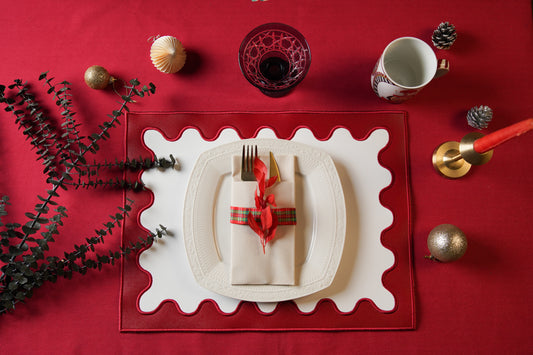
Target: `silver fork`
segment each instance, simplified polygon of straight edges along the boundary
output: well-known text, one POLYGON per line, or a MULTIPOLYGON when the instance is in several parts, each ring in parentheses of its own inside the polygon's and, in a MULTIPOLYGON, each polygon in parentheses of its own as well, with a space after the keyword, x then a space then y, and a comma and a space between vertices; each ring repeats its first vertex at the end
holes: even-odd
POLYGON ((253 146, 249 146, 243 145, 241 165, 241 181, 255 181, 256 179, 253 171, 254 167, 254 159, 258 156, 257 149, 257 145, 253 146))

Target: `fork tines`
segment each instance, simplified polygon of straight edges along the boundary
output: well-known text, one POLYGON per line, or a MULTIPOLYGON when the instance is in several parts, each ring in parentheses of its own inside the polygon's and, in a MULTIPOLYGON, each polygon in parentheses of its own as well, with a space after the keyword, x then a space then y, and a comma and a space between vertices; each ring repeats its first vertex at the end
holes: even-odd
POLYGON ((253 172, 255 156, 256 157, 258 156, 257 149, 257 145, 253 146, 249 145, 243 145, 241 165, 241 180, 246 181, 255 181, 255 176, 253 172))

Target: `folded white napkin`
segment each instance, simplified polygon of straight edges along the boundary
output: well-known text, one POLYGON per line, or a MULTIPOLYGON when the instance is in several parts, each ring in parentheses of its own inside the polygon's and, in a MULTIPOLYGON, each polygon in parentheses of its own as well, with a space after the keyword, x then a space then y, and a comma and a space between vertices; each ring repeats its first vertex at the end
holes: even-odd
MULTIPOLYGON (((260 238, 249 225, 231 224, 231 283, 235 285, 240 284, 262 284, 295 285, 295 225, 278 225, 274 238, 267 243, 264 254, 260 238)), ((276 156, 282 180, 266 190, 265 195, 274 194, 277 208, 290 207, 295 207, 294 177, 295 163, 293 155, 276 156)), ((234 156, 232 163, 232 179, 231 206, 240 207, 255 207, 254 196, 257 185, 257 181, 242 181, 240 176, 241 164, 241 156, 234 156)), ((269 157, 260 157, 263 162, 269 167, 269 157)))

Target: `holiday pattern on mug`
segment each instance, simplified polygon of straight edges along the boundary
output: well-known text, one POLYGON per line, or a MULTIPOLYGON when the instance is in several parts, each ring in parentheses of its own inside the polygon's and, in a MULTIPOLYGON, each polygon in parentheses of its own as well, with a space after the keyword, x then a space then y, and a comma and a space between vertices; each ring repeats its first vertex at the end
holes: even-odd
POLYGON ((395 103, 401 103, 416 95, 421 89, 408 89, 400 87, 393 83, 384 72, 382 61, 381 57, 376 64, 373 70, 371 77, 371 82, 372 88, 376 95, 381 98, 390 102, 395 103))

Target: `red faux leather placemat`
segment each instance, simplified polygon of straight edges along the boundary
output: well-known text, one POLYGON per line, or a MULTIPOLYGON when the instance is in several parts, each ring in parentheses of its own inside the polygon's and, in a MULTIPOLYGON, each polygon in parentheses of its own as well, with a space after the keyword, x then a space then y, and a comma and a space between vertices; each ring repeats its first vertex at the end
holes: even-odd
MULTIPOLYGON (((393 252, 395 259, 394 265, 382 275, 383 285, 394 295, 395 307, 390 311, 380 311, 370 299, 360 299, 352 312, 340 313, 332 300, 322 299, 312 313, 301 313, 292 301, 281 302, 272 314, 261 313, 253 302, 241 302, 236 311, 230 314, 223 314, 212 300, 204 300, 195 313, 189 314, 182 313, 174 301, 163 302, 154 312, 146 313, 139 310, 138 303, 140 295, 150 286, 150 276, 138 266, 138 258, 131 257, 123 261, 122 268, 120 311, 120 331, 229 331, 324 330, 415 329, 414 289, 411 250, 408 152, 406 113, 395 111, 378 112, 291 112, 269 113, 182 113, 178 112, 132 113, 127 114, 125 155, 129 157, 150 156, 151 152, 142 143, 142 133, 149 128, 158 129, 170 140, 178 139, 186 128, 196 128, 206 140, 214 140, 222 129, 230 127, 236 130, 241 138, 253 138, 261 128, 271 128, 279 138, 290 139, 298 128, 309 128, 319 140, 326 140, 336 128, 346 128, 356 140, 363 140, 375 129, 382 128, 388 131, 390 137, 387 145, 379 154, 378 161, 392 173, 392 183, 380 193, 380 202, 394 213, 393 224, 382 232, 381 243, 393 252)), ((126 192, 124 197, 135 200, 130 217, 125 221, 123 231, 123 246, 145 234, 139 224, 138 214, 152 202, 152 194, 147 191, 140 193, 126 192)))

